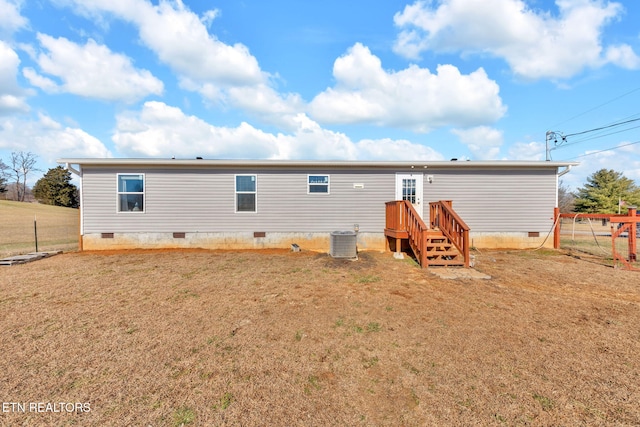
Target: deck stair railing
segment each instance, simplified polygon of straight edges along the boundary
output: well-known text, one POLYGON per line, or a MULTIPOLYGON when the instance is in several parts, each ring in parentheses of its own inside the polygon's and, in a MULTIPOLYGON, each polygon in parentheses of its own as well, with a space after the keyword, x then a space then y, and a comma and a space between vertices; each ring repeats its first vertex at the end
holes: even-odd
POLYGON ((469 240, 469 232, 470 228, 468 226, 453 209, 451 201, 430 202, 430 225, 432 229, 441 231, 444 236, 446 236, 462 255, 465 262, 465 267, 469 267, 470 249, 469 240))
POLYGON ((451 207, 451 202, 439 202, 430 204, 430 228, 422 219, 410 202, 402 200, 386 202, 386 220, 385 235, 389 238, 395 239, 396 251, 400 251, 403 239, 407 240, 417 260, 422 267, 435 266, 462 266, 469 267, 469 229, 451 207))

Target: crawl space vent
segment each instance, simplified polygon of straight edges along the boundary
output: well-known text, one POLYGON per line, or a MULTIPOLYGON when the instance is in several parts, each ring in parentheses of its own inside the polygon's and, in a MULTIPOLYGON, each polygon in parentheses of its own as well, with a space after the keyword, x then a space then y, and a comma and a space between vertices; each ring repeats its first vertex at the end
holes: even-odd
POLYGON ((335 231, 330 233, 330 255, 335 258, 357 258, 357 236, 355 231, 335 231))

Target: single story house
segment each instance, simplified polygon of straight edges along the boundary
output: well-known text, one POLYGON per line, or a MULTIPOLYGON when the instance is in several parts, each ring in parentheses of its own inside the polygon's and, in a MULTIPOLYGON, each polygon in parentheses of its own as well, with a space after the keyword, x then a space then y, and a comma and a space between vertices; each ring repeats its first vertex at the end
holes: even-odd
MULTIPOLYGON (((446 200, 469 227, 470 245, 480 248, 532 248, 542 244, 553 226, 558 189, 558 178, 578 163, 546 161, 337 161, 168 159, 65 158, 57 160, 80 177, 81 204, 80 221, 81 250, 142 248, 181 248, 190 247, 224 249, 269 248, 290 248, 294 243, 303 249, 329 251, 331 233, 335 231, 355 231, 359 250, 383 250, 389 247, 385 229, 385 203, 396 200, 409 200, 418 216, 429 216, 429 203, 446 200)), ((552 247, 554 241, 546 239, 546 245, 552 247)))

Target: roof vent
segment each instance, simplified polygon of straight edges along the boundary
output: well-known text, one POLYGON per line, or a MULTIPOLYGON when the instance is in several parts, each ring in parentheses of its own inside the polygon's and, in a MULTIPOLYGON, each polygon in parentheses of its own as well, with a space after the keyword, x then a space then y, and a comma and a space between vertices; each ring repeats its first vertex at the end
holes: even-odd
POLYGON ((334 258, 357 258, 357 234, 353 231, 334 231, 330 233, 330 255, 334 258))

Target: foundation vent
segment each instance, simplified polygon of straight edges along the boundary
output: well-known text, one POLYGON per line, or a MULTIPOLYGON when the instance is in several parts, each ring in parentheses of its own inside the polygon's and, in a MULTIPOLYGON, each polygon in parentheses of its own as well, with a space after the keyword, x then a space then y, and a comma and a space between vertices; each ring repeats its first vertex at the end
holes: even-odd
POLYGON ((357 258, 357 234, 353 231, 335 231, 330 233, 330 255, 335 258, 357 258))

